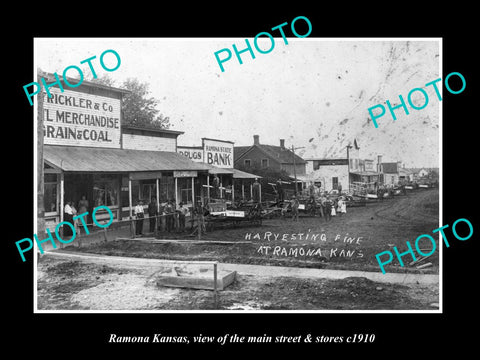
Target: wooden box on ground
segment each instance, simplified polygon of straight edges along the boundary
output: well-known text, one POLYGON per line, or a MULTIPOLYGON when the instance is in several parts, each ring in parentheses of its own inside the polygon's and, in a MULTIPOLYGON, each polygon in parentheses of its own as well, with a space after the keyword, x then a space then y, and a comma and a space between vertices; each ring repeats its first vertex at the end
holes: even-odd
MULTIPOLYGON (((184 266, 176 266, 164 267, 153 275, 155 281, 158 286, 177 287, 199 289, 210 290, 214 290, 214 277, 213 266, 196 267, 182 265, 184 266)), ((235 271, 217 270, 217 290, 223 290, 235 280, 236 273, 235 271)))

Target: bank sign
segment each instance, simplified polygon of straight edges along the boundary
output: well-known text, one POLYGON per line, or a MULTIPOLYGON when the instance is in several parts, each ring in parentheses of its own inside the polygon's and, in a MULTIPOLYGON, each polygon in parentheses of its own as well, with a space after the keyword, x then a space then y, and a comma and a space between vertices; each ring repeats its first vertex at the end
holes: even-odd
POLYGON ((202 140, 204 153, 204 162, 211 165, 221 168, 233 168, 233 149, 234 145, 233 142, 203 138, 202 140))
POLYGON ((120 141, 121 137, 120 126, 120 99, 94 95, 76 91, 66 90, 62 92, 57 88, 49 88, 52 97, 49 98, 44 92, 44 143, 48 145, 61 145, 114 148, 120 148, 120 141))

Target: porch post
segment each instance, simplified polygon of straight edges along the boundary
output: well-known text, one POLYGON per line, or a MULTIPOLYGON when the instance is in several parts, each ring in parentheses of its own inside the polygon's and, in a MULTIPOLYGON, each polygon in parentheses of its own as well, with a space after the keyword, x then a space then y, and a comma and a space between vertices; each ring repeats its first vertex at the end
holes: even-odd
POLYGON ((175 205, 179 204, 178 203, 178 179, 179 178, 175 177, 175 205))
POLYGON ((210 203, 210 186, 209 177, 209 173, 207 173, 207 195, 208 203, 210 203))
POLYGON ((129 176, 129 181, 128 185, 129 189, 129 217, 132 218, 132 182, 129 176))
POLYGON ((195 203, 195 198, 194 183, 194 178, 192 175, 192 207, 195 203))

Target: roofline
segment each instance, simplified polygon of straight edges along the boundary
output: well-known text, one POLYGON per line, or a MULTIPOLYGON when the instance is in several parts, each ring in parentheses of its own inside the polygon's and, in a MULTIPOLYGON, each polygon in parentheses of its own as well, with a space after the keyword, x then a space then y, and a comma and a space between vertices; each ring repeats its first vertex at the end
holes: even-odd
POLYGON ((251 145, 249 149, 248 149, 244 152, 235 160, 234 159, 234 163, 242 158, 248 153, 255 147, 256 147, 270 159, 272 159, 278 163, 281 164, 283 163, 279 161, 279 160, 272 157, 269 154, 259 147, 257 145, 253 144, 254 145, 251 145))
POLYGON ((195 146, 181 145, 177 145, 177 149, 180 148, 198 149, 203 149, 203 147, 201 146, 195 146))
POLYGON ((308 161, 313 161, 330 160, 336 161, 343 160, 348 160, 348 158, 307 158, 303 160, 308 161))
POLYGON ((205 140, 209 140, 222 142, 234 144, 234 142, 227 140, 216 139, 203 137, 202 139, 201 137, 202 141, 205 140))
POLYGON ((140 127, 132 125, 122 125, 122 129, 142 130, 143 131, 161 132, 175 134, 180 135, 185 133, 182 131, 173 130, 157 128, 140 127))
MULTIPOLYGON (((264 150, 261 147, 261 143, 260 146, 253 144, 234 161, 235 162, 241 159, 245 155, 249 152, 255 147, 256 147, 262 152, 270 159, 271 159, 280 164, 289 164, 293 165, 294 163, 293 161, 289 162, 283 162, 278 159, 274 157, 273 157, 264 150)), ((302 160, 300 161, 295 161, 295 164, 306 164, 306 160, 302 158, 298 155, 294 153, 293 154, 293 155, 298 157, 302 160)), ((284 149, 287 150, 291 152, 288 148, 284 149)))

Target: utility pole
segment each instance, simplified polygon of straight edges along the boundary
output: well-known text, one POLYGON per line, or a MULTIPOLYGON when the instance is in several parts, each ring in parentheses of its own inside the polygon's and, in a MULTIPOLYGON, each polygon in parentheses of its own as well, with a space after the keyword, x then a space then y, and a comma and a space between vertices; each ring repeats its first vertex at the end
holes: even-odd
MULTIPOLYGON (((36 100, 37 104, 37 127, 36 131, 37 137, 37 142, 35 145, 37 148, 37 162, 36 166, 37 174, 37 222, 36 226, 37 226, 36 232, 39 236, 45 234, 45 221, 44 214, 45 216, 44 201, 44 174, 43 167, 44 169, 43 150, 44 142, 43 125, 44 109, 43 111, 44 93, 40 92, 37 96, 36 100)), ((37 74, 38 78, 41 74, 37 74)))
POLYGON ((295 182, 295 187, 294 191, 295 197, 297 194, 297 182, 296 169, 295 152, 296 149, 302 149, 305 147, 296 147, 295 149, 294 145, 292 145, 293 161, 293 166, 295 182))
POLYGON ((348 189, 349 194, 350 192, 350 170, 349 153, 349 149, 353 147, 353 146, 349 144, 349 145, 346 146, 347 152, 347 166, 348 171, 347 175, 348 189))

